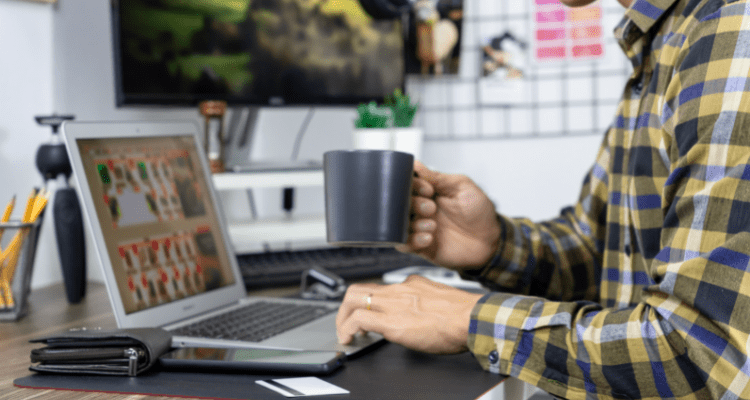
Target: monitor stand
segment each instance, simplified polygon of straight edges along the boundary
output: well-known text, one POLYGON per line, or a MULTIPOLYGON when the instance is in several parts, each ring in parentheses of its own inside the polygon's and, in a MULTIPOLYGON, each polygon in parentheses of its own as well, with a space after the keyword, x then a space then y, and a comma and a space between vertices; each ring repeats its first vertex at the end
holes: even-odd
POLYGON ((225 134, 224 153, 224 164, 226 172, 236 170, 235 167, 247 165, 250 161, 250 155, 252 147, 253 138, 261 108, 256 106, 251 106, 247 107, 236 107, 231 109, 225 134))

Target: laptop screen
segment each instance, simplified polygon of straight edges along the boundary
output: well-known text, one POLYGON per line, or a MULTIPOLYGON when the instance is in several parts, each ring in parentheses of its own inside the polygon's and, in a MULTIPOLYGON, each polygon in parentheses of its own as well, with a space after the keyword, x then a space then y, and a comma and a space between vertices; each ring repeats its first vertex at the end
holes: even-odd
POLYGON ((76 140, 87 182, 93 197, 94 206, 120 295, 125 314, 129 314, 235 284, 235 279, 225 249, 216 211, 212 206, 208 188, 192 135, 91 139, 76 140))

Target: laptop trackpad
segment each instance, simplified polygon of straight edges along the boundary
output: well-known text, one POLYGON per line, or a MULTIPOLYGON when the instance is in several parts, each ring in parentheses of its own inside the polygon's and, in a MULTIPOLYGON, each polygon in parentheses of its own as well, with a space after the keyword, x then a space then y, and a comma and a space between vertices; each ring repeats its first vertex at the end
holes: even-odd
POLYGON ((345 352, 347 354, 352 354, 383 339, 381 335, 371 333, 365 336, 355 338, 355 341, 349 345, 342 345, 338 343, 335 326, 335 316, 331 316, 281 334, 261 342, 261 344, 270 346, 289 347, 312 350, 333 350, 345 352))

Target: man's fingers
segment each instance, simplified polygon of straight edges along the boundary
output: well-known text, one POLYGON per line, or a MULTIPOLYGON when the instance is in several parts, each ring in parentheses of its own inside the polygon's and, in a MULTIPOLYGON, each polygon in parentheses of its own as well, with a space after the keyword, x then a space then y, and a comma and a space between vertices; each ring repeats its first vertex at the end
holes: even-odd
POLYGON ((412 195, 420 196, 428 198, 432 198, 435 194, 434 187, 426 181, 422 179, 418 178, 414 178, 412 185, 412 195))
POLYGON ((410 235, 408 239, 408 243, 414 251, 418 251, 424 249, 428 247, 432 244, 433 239, 433 235, 428 232, 421 232, 410 235))
POLYGON ((458 190, 461 183, 468 180, 465 176, 461 175, 443 173, 431 170, 419 162, 415 162, 414 170, 419 179, 424 180, 429 185, 434 192, 432 195, 425 197, 434 197, 434 195, 449 196, 453 194, 458 190))
POLYGON ((400 244, 395 247, 398 251, 417 255, 429 261, 433 262, 434 252, 435 251, 434 246, 435 237, 433 233, 429 232, 414 232, 409 235, 406 244, 400 244))
POLYGON ((358 284, 353 284, 349 286, 350 290, 356 291, 359 292, 378 291, 382 290, 383 286, 383 285, 375 283, 356 283, 358 284))
POLYGON ((412 197, 412 211, 415 215, 419 217, 418 219, 432 216, 436 212, 437 208, 437 204, 433 201, 429 199, 421 197, 412 197))
POLYGON ((437 289, 442 290, 454 290, 455 288, 429 279, 422 276, 416 275, 409 275, 403 283, 407 286, 409 286, 417 288, 421 288, 429 290, 433 290, 437 289))
POLYGON ((413 251, 413 249, 407 244, 399 244, 393 247, 399 252, 406 253, 412 253, 413 251))
POLYGON ((375 311, 370 311, 363 309, 356 309, 347 319, 337 326, 337 332, 339 343, 344 344, 350 344, 357 332, 373 332, 385 335, 386 325, 385 323, 386 315, 375 311))
POLYGON ((421 219, 418 219, 411 224, 413 232, 426 232, 430 233, 435 231, 437 227, 436 221, 432 219, 425 218, 421 219))
POLYGON ((362 310, 390 314, 397 310, 401 310, 413 302, 413 297, 410 293, 412 290, 403 285, 356 284, 351 286, 347 291, 345 295, 336 317, 336 325, 339 330, 350 319, 355 315, 362 310))
POLYGON ((439 193, 443 190, 440 188, 445 186, 446 179, 450 179, 451 175, 449 174, 445 174, 435 171, 428 169, 425 165, 415 161, 414 169, 417 176, 433 187, 433 189, 439 193))
POLYGON ((432 171, 427 168, 421 161, 417 160, 415 160, 414 165, 414 171, 417 176, 421 177, 432 172, 432 171))
POLYGON ((358 309, 366 309, 368 304, 368 296, 370 300, 371 309, 375 298, 380 297, 385 297, 383 293, 387 286, 371 283, 363 283, 361 284, 352 284, 347 290, 337 313, 336 322, 337 326, 341 326, 344 321, 350 317, 350 315, 358 309))
POLYGON ((413 253, 426 248, 433 244, 434 234, 437 229, 437 224, 433 219, 423 218, 412 222, 410 225, 410 232, 405 244, 396 245, 396 250, 409 253, 413 253))
POLYGON ((427 175, 433 173, 428 169, 420 162, 415 160, 414 167, 414 178, 412 181, 412 194, 416 196, 421 196, 427 198, 433 198, 435 195, 435 189, 431 183, 427 180, 422 178, 423 175, 427 175))

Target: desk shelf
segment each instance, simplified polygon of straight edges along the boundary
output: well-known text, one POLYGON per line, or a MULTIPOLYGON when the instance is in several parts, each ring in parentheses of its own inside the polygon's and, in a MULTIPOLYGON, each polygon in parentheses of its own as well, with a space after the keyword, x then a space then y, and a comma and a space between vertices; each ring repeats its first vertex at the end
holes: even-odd
POLYGON ((257 188, 282 187, 323 186, 324 182, 323 168, 320 162, 311 160, 285 162, 277 161, 254 162, 245 166, 238 167, 234 172, 217 173, 213 175, 214 185, 218 191, 226 190, 233 190, 257 188))
POLYGON ((302 216, 293 218, 248 220, 232 221, 229 225, 228 230, 235 249, 239 253, 258 251, 262 243, 283 242, 316 242, 324 243, 326 236, 326 224, 323 216, 302 216))
POLYGON ((281 187, 323 186, 324 182, 323 172, 321 171, 301 171, 279 172, 259 172, 218 173, 213 175, 213 179, 215 188, 220 191, 227 190, 236 190, 256 188, 281 187))
MULTIPOLYGON (((323 215, 297 215, 290 217, 257 219, 232 217, 228 222, 228 231, 235 249, 238 253, 259 251, 263 248, 263 244, 291 242, 317 242, 321 244, 325 244, 326 232, 325 219, 323 215)), ((324 187, 324 177, 322 166, 309 167, 310 163, 306 163, 301 168, 285 166, 278 168, 270 168, 266 167, 243 172, 230 172, 213 174, 213 183, 218 192, 239 191, 254 189, 296 187, 324 187)))

